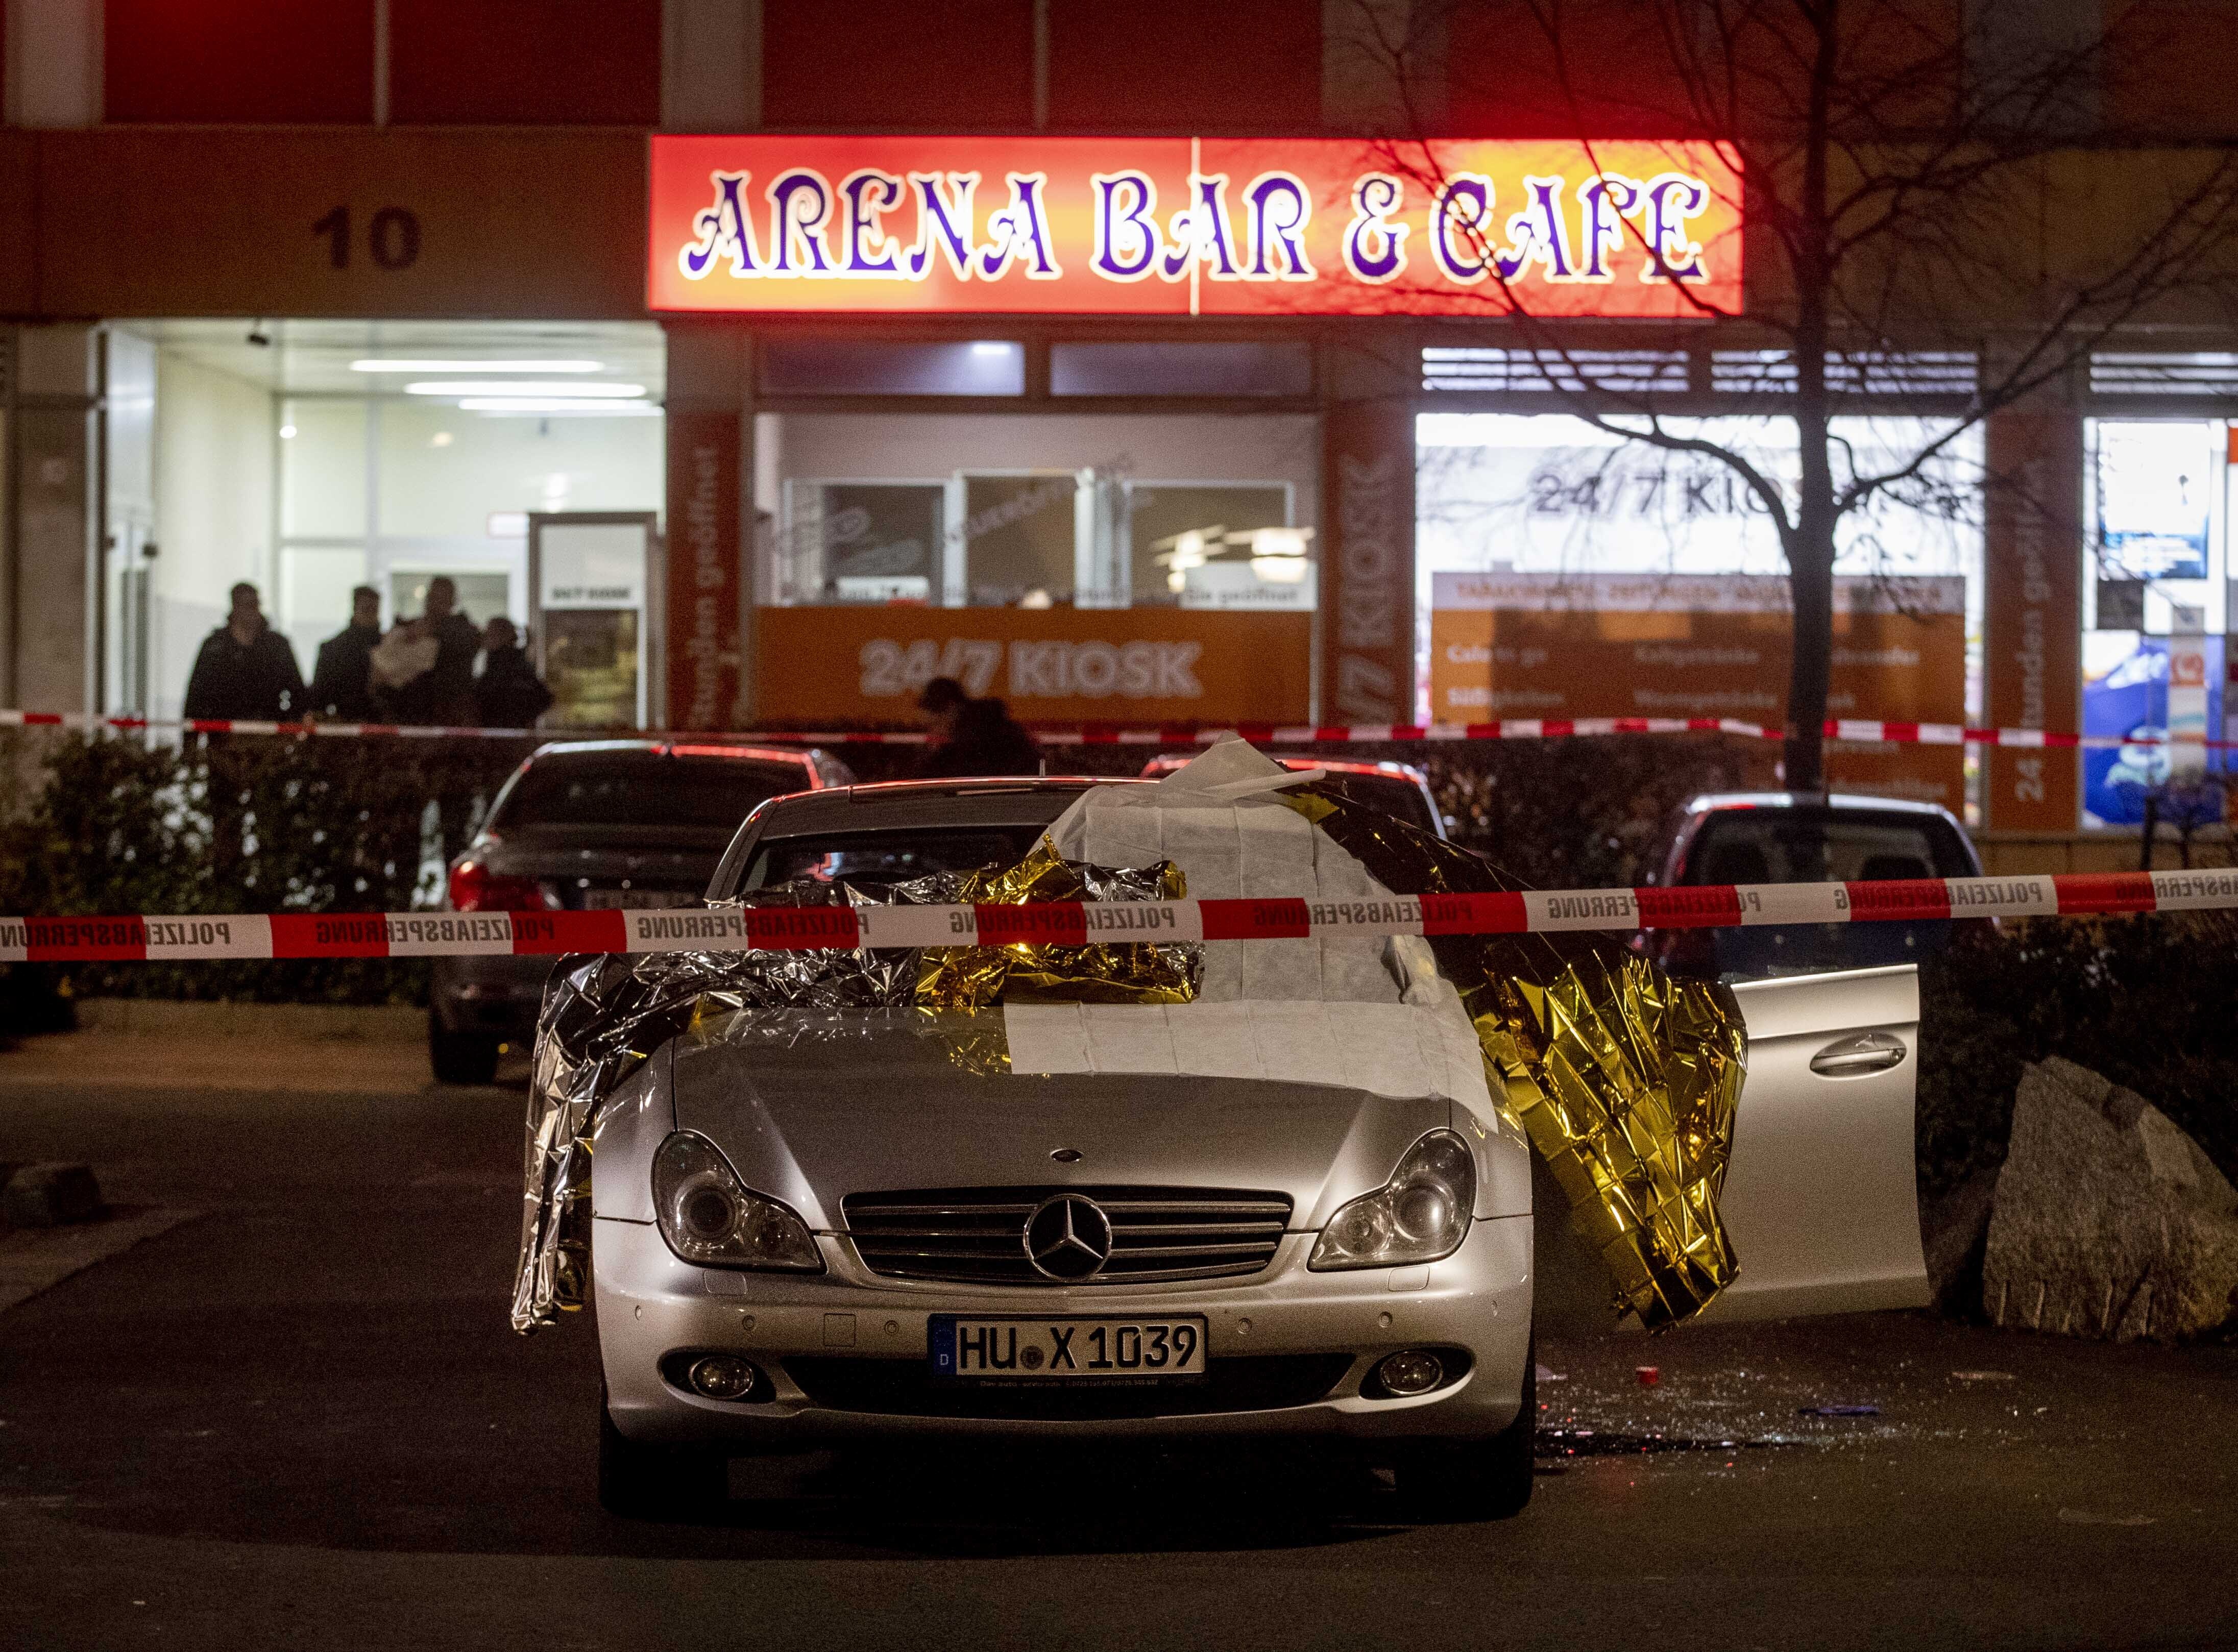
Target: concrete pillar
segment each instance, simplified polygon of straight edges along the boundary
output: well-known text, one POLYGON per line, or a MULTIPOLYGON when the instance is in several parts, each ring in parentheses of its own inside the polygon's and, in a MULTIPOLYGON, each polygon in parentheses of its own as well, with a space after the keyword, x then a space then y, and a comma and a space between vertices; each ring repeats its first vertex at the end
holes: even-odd
POLYGON ((667 324, 666 657, 668 727, 703 732, 745 727, 752 715, 752 419, 746 331, 733 323, 673 321, 667 324))
POLYGON ((758 129, 761 123, 761 57, 762 9, 760 0, 663 0, 662 128, 676 132, 739 132, 758 129))
POLYGON ((15 328, 16 380, 9 413, 13 519, 5 539, 6 578, 0 582, 0 688, 10 707, 43 710, 81 710, 99 708, 98 597, 101 565, 94 548, 99 518, 96 477, 99 342, 96 328, 81 323, 15 328))
POLYGON ((100 125, 103 117, 103 7, 102 0, 8 0, 6 16, 4 109, 8 124, 26 128, 74 129, 100 125))
POLYGON ((1439 129, 1446 116, 1445 0, 1322 0, 1322 125, 1337 131, 1387 136, 1423 136, 1439 129))

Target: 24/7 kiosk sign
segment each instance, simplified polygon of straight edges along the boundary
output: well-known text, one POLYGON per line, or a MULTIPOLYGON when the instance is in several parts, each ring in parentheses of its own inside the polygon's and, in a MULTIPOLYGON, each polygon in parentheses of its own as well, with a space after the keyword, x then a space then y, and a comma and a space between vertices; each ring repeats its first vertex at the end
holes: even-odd
POLYGON ((1519 307, 1537 314, 1678 318, 1742 306, 1740 177, 1712 143, 1467 141, 1393 144, 1334 139, 654 135, 651 149, 649 309, 665 312, 1257 314, 1486 314, 1519 307))

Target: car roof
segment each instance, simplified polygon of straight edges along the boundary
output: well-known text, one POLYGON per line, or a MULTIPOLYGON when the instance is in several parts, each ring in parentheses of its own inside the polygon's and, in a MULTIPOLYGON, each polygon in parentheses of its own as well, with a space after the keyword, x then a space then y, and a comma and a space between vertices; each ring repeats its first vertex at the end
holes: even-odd
POLYGON ((877 783, 791 794, 769 800, 756 810, 762 836, 818 835, 837 830, 901 829, 927 825, 992 825, 1044 823, 1054 819, 1083 792, 1098 786, 1150 783, 1134 777, 1080 776, 1016 776, 877 783))
POLYGON ((659 755, 760 762, 804 769, 812 775, 817 771, 811 750, 802 748, 760 747, 718 742, 617 738, 547 742, 535 749, 529 757, 532 762, 549 757, 635 752, 659 755))
POLYGON ((1907 814, 1956 821, 1950 811, 1939 805, 1919 801, 1864 794, 1797 794, 1786 792, 1704 793, 1690 798, 1682 807, 1686 814, 1752 809, 1840 809, 1907 814))
POLYGON ((1082 793, 1099 786, 1155 784, 1135 777, 1076 776, 1016 776, 877 783, 787 794, 766 801, 752 810, 732 840, 710 883, 710 891, 733 889, 745 870, 748 847, 770 839, 929 827, 1041 827, 1053 823, 1082 793))
MULTIPOLYGON (((1292 771, 1320 770, 1331 773, 1387 778, 1419 785, 1427 780, 1423 771, 1414 765, 1391 761, 1361 761, 1269 754, 1272 760, 1292 771)), ((1175 772, 1193 758, 1163 754, 1150 760, 1142 771, 1145 777, 1175 772)))

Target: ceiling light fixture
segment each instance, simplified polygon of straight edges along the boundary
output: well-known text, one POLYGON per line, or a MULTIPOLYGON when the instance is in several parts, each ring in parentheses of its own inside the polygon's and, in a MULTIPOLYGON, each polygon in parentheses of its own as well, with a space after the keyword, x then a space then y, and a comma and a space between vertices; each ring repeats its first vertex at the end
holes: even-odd
POLYGON ((605 363, 588 360, 430 359, 359 359, 349 363, 352 371, 361 373, 500 373, 526 374, 586 374, 605 371, 605 363))
POLYGON ((632 400, 644 397, 646 389, 642 384, 597 381, 526 384, 503 380, 427 380, 406 384, 405 393, 415 396, 502 396, 524 394, 587 399, 632 400))
POLYGON ((575 413, 614 416, 652 416, 661 413, 659 405, 646 400, 621 400, 558 397, 468 397, 459 401, 460 410, 487 413, 559 414, 575 413))

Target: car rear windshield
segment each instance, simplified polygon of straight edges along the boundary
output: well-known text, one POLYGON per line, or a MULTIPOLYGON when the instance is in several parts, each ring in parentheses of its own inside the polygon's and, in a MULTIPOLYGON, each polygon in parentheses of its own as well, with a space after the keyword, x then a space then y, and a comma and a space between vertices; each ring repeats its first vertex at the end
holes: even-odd
POLYGON ((1437 834, 1440 829, 1420 788, 1407 777, 1330 771, 1321 783, 1353 803, 1395 816, 1405 823, 1437 834))
POLYGON ((1683 882, 1693 885, 1881 881, 1971 876, 1975 870, 1950 829, 1940 821, 1875 811, 1819 816, 1776 809, 1721 810, 1703 825, 1691 848, 1683 882))
POLYGON ((804 790, 810 783, 806 770, 799 765, 632 750, 548 756, 533 760, 509 790, 491 823, 493 827, 666 825, 734 829, 757 804, 772 796, 804 790))
POLYGON ((759 844, 741 888, 759 889, 806 877, 863 883, 891 883, 927 874, 1013 864, 1028 854, 1047 829, 1040 824, 941 829, 915 829, 780 838, 759 844))

